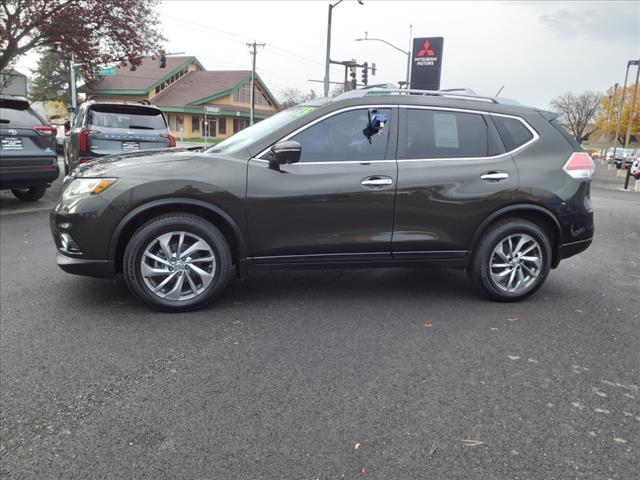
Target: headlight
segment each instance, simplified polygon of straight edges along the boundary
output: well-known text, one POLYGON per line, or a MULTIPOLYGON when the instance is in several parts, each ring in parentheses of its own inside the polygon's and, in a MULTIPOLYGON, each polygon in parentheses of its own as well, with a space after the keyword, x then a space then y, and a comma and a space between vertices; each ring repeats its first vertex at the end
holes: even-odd
POLYGON ((116 178, 74 178, 62 192, 62 199, 67 200, 80 197, 98 195, 116 182, 116 178))

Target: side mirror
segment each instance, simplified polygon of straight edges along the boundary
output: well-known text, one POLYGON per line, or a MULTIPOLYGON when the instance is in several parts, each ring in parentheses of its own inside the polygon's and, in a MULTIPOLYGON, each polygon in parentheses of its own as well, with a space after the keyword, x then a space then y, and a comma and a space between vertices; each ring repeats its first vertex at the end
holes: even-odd
POLYGON ((64 127, 64 132, 66 135, 69 131, 71 127, 71 124, 69 120, 65 120, 63 125, 64 127))
POLYGON ((273 155, 271 162, 277 165, 297 163, 300 160, 302 147, 299 142, 289 140, 276 143, 270 148, 273 155))

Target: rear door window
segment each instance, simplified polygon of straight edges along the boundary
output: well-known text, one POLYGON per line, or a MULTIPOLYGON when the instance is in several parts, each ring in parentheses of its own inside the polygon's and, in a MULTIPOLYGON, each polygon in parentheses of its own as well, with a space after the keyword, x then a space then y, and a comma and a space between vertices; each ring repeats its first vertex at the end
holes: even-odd
POLYGON ((507 151, 514 150, 533 139, 533 134, 522 122, 514 118, 498 116, 492 116, 493 120, 500 135, 507 151))
POLYGON ((165 130, 167 127, 163 116, 160 111, 154 109, 134 107, 136 106, 95 106, 91 108, 88 114, 88 125, 95 127, 140 130, 165 130))
POLYGON ((489 140, 487 123, 481 114, 421 109, 407 109, 406 114, 406 159, 426 159, 486 157, 489 152, 489 140))

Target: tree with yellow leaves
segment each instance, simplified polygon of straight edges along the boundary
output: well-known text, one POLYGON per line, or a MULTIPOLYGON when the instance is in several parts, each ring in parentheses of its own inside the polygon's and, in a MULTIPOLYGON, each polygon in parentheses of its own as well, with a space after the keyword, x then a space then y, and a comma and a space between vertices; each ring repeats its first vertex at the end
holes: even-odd
POLYGON ((614 89, 610 88, 606 95, 602 97, 601 104, 600 113, 596 121, 596 126, 600 132, 606 134, 607 138, 612 138, 615 134, 618 121, 621 119, 618 141, 620 145, 624 144, 625 137, 630 120, 631 122, 631 137, 630 141, 640 141, 640 90, 634 105, 632 105, 634 85, 628 85, 624 97, 624 105, 621 104, 623 95, 623 89, 619 88, 614 97, 614 89), (611 115, 611 108, 613 102, 613 112, 611 115))

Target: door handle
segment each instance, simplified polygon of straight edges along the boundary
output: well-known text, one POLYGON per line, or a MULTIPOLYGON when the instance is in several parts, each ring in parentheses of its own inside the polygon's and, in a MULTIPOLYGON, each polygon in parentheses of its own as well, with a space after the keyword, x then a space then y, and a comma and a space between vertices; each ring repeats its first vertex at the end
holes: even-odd
POLYGON ((371 177, 367 177, 361 181, 361 185, 367 187, 380 188, 385 186, 389 186, 393 184, 393 180, 389 177, 380 177, 375 176, 371 177))
POLYGON ((484 174, 480 176, 481 179, 491 181, 497 181, 504 180, 509 178, 509 174, 506 172, 497 172, 493 171, 484 174))

